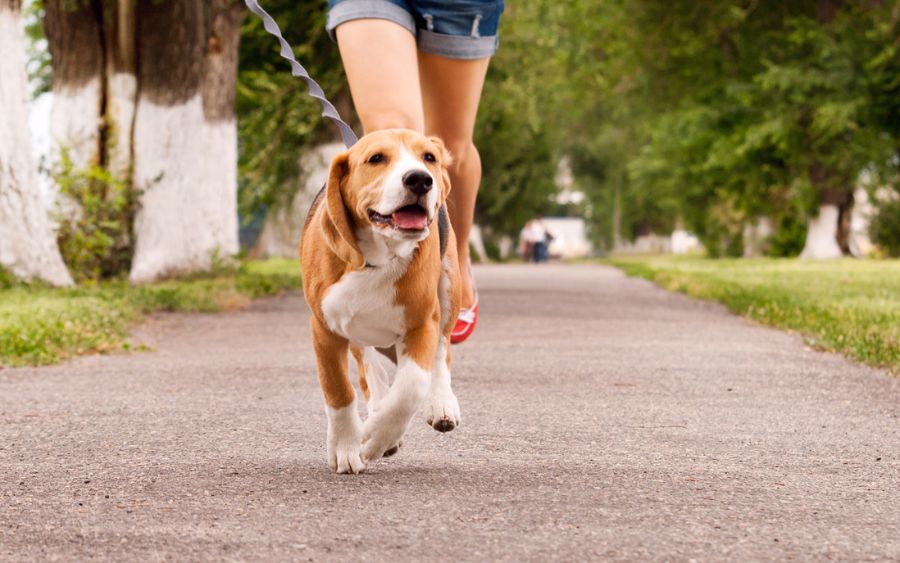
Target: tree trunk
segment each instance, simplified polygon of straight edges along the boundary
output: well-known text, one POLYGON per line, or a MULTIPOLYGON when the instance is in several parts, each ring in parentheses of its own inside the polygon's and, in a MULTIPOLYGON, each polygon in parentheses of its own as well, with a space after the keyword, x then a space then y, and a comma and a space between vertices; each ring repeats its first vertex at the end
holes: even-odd
POLYGON ((240 30, 244 10, 239 3, 227 0, 214 0, 207 8, 198 0, 172 0, 162 3, 151 0, 139 0, 138 5, 138 100, 134 131, 134 180, 136 188, 142 191, 141 206, 135 225, 136 247, 130 279, 135 282, 146 282, 179 273, 210 269, 218 258, 226 258, 238 252, 237 197, 237 135, 234 100, 240 30))
POLYGON ((614 189, 613 213, 612 226, 612 248, 614 252, 622 246, 623 239, 622 234, 622 185, 617 182, 614 189))
MULTIPOLYGON (((814 162, 809 168, 808 173, 811 184, 819 195, 817 215, 808 220, 807 236, 800 258, 805 259, 834 259, 849 255, 853 244, 850 223, 853 201, 852 191, 838 185, 839 181, 832 177, 828 170, 818 162, 814 162)), ((817 22, 824 25, 832 21, 843 4, 843 0, 817 0, 817 22)))
POLYGON ((105 145, 101 152, 103 160, 111 173, 118 178, 130 178, 132 169, 132 138, 137 98, 135 16, 134 0, 116 0, 110 4, 115 8, 104 19, 103 38, 105 51, 104 72, 104 106, 102 114, 105 118, 106 126, 104 132, 105 145))
POLYGON ((72 285, 72 280, 61 259, 51 222, 41 196, 37 175, 37 165, 32 154, 27 119, 28 84, 25 69, 25 42, 20 15, 20 0, 0 0, 0 97, 0 265, 18 277, 25 279, 37 278, 55 285, 72 285))
POLYGON ((819 194, 819 206, 817 215, 809 219, 805 244, 799 258, 804 259, 835 259, 852 254, 851 249, 855 247, 852 239, 851 224, 851 215, 854 201, 852 192, 845 189, 832 187, 833 181, 821 165, 815 164, 809 170, 810 180, 819 194))
POLYGON ((235 104, 241 28, 245 13, 244 3, 239 0, 213 0, 207 4, 206 45, 201 86, 205 125, 204 129, 205 139, 201 145, 207 153, 203 161, 206 167, 205 180, 217 198, 216 205, 209 210, 213 227, 219 235, 220 252, 225 256, 232 256, 239 251, 237 198, 238 184, 238 133, 235 104))
MULTIPOLYGON (((53 63, 53 107, 51 115, 51 138, 54 145, 53 149, 55 156, 62 150, 67 151, 74 165, 80 168, 101 162, 101 133, 104 79, 101 21, 102 9, 88 0, 46 0, 44 26, 53 63)), ((58 155, 51 160, 58 163, 58 155)))
POLYGON ((105 2, 86 0, 46 0, 44 25, 53 62, 53 89, 54 101, 51 131, 56 150, 67 150, 75 167, 82 168, 92 164, 106 167, 118 178, 128 178, 131 168, 131 138, 136 98, 135 59, 135 16, 133 0, 109 0, 105 2))

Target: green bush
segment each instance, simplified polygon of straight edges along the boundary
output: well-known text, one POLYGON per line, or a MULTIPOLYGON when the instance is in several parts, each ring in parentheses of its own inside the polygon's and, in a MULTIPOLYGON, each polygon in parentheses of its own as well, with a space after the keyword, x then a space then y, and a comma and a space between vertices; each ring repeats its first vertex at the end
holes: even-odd
POLYGON ((772 257, 793 257, 797 256, 801 253, 804 246, 807 232, 807 227, 806 222, 799 220, 796 216, 790 215, 783 218, 777 226, 774 234, 771 235, 768 240, 769 245, 766 251, 766 255, 772 257))
POLYGON ((60 190, 65 205, 71 205, 71 212, 61 209, 57 210, 57 219, 59 223, 58 242, 64 260, 75 280, 79 282, 115 278, 127 273, 130 268, 133 255, 133 224, 138 205, 138 195, 127 181, 117 178, 107 169, 94 165, 79 170, 73 163, 67 151, 62 150, 60 163, 51 173, 60 190))
POLYGON ((5 268, 0 267, 0 289, 4 289, 9 288, 17 283, 17 279, 11 273, 4 269, 5 268))
POLYGON ((870 235, 873 241, 881 247, 889 256, 896 257, 900 257, 900 199, 879 203, 877 215, 873 219, 870 225, 870 235))

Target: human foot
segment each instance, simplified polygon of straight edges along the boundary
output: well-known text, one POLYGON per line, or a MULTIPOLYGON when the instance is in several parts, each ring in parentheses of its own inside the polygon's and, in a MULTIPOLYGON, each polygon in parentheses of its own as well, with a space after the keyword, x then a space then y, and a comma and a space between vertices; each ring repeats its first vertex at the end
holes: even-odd
POLYGON ((477 323, 478 313, 478 298, 477 291, 474 287, 474 280, 471 269, 467 258, 465 264, 465 269, 463 269, 463 263, 461 260, 461 272, 465 272, 468 274, 461 276, 461 284, 463 291, 462 302, 462 306, 451 334, 451 344, 459 344, 465 341, 473 332, 477 323), (467 298, 466 289, 467 285, 469 293, 467 298))

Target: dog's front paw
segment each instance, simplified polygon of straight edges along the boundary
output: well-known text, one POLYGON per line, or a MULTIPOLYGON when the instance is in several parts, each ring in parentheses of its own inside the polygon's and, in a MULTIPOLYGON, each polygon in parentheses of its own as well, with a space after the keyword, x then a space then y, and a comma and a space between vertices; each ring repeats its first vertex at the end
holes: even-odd
POLYGON ((406 428, 405 421, 396 419, 399 417, 381 416, 377 413, 367 419, 363 428, 362 447, 362 459, 367 462, 383 457, 389 457, 397 453, 402 442, 402 438, 406 428))
POLYGON ((433 392, 426 400, 425 408, 426 422, 436 430, 440 432, 448 432, 459 426, 461 419, 459 402, 451 390, 433 392))
POLYGON ((362 461, 360 445, 357 443, 354 445, 342 444, 328 445, 328 457, 329 465, 332 470, 339 474, 345 474, 349 473, 356 474, 363 472, 367 465, 362 461))
POLYGON ((332 470, 340 474, 352 473, 357 474, 363 472, 366 466, 361 457, 361 449, 362 425, 357 413, 355 412, 355 402, 352 407, 344 407, 348 410, 343 412, 337 411, 329 421, 326 445, 328 463, 332 470))

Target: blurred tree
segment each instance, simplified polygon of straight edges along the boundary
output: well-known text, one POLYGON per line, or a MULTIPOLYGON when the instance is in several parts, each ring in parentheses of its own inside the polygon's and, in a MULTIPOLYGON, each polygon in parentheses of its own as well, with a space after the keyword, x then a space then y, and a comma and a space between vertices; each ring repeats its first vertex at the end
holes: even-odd
MULTIPOLYGON (((108 199, 113 206, 115 187, 123 183, 141 200, 137 215, 114 213, 122 221, 133 222, 134 238, 128 237, 131 225, 116 230, 126 234, 125 244, 134 251, 130 277, 139 283, 172 274, 210 269, 217 259, 237 253, 237 143, 234 96, 243 5, 237 0, 168 0, 46 0, 44 24, 52 58, 54 103, 52 122, 54 142, 91 181, 94 189, 77 191, 93 198, 91 206, 79 205, 83 209, 103 209, 94 203, 108 199), (100 178, 115 180, 107 186, 100 178)), ((120 274, 104 270, 104 275, 120 274)))
POLYGON ((880 203, 877 214, 873 219, 870 228, 872 239, 883 249, 885 254, 892 257, 900 258, 900 199, 895 199, 891 198, 880 203))
POLYGON ((147 281, 174 273, 211 269, 218 260, 238 253, 237 182, 238 147, 235 108, 235 94, 241 24, 246 10, 240 0, 170 0, 166 2, 139 0, 138 5, 138 49, 141 54, 137 75, 139 92, 134 129, 134 185, 142 192, 141 207, 135 222, 136 248, 130 278, 134 281, 147 281))
MULTIPOLYGON (((343 147, 334 125, 322 118, 319 103, 308 96, 305 82, 291 75, 289 64, 279 56, 279 45, 263 28, 260 19, 251 16, 244 23, 237 99, 240 145, 240 182, 239 201, 247 239, 255 242, 250 254, 257 256, 295 256, 307 209, 313 195, 318 189, 314 180, 330 162, 332 156, 343 147)), ((337 47, 325 31, 327 2, 298 3, 286 0, 266 0, 264 7, 277 21, 284 35, 295 49, 294 53, 324 90, 345 120, 354 124, 352 106, 337 47)))
MULTIPOLYGON (((590 4, 574 3, 574 25, 586 45, 574 51, 570 62, 577 89, 587 92, 591 101, 572 114, 575 146, 583 153, 577 173, 599 178, 593 198, 609 202, 608 192, 621 189, 623 206, 638 208, 621 215, 667 230, 660 220, 676 215, 701 236, 711 253, 740 252, 741 225, 766 215, 779 225, 790 225, 791 237, 805 235, 792 226, 809 221, 806 256, 840 255, 852 250, 847 221, 852 204, 852 192, 862 171, 896 169, 897 141, 896 124, 897 74, 897 2, 844 3, 836 0, 813 0, 785 3, 762 0, 704 3, 687 0, 606 1, 589 20, 590 4), (615 137, 629 140, 629 145, 603 143, 604 130, 613 126, 626 132, 615 137), (583 55, 591 47, 599 54, 593 58, 583 55), (616 174, 625 159, 627 175, 616 174), (893 133, 884 123, 893 123, 893 133)), ((781 236, 779 251, 796 246, 781 236)))
POLYGON ((27 115, 28 85, 25 67, 26 44, 22 28, 20 0, 0 0, 0 106, 0 210, 0 267, 23 279, 39 279, 55 285, 70 285, 72 280, 61 258, 47 210, 40 192, 37 164, 32 155, 27 115))
POLYGON ((565 20, 568 10, 566 3, 548 2, 509 2, 506 7, 500 30, 501 45, 489 68, 479 109, 475 138, 482 160, 483 176, 476 209, 476 222, 483 226, 486 236, 516 235, 527 220, 544 213, 554 205, 552 197, 557 191, 555 180, 561 154, 562 139, 565 132, 560 120, 569 98, 564 65, 566 38, 565 20))
MULTIPOLYGON (((102 79, 105 72, 99 20, 95 5, 89 0, 46 0, 45 5, 44 27, 52 62, 52 78, 53 106, 51 118, 51 137, 57 150, 66 148, 76 166, 101 165, 109 160, 105 145, 100 142, 100 131, 104 126, 106 118, 101 100, 105 89, 102 79)), ((126 126, 130 127, 132 121, 128 120, 126 126)))
MULTIPOLYGON (((301 153, 317 145, 341 140, 333 125, 321 117, 321 108, 317 101, 308 96, 306 83, 290 74, 290 65, 279 56, 279 45, 263 28, 261 20, 253 16, 244 22, 237 96, 240 144, 240 210, 247 218, 270 207, 289 205, 299 186, 298 178, 303 175, 299 167, 301 153)), ((295 56, 322 87, 345 120, 355 124, 349 91, 337 48, 325 31, 327 2, 298 2, 291 0, 267 0, 264 8, 276 19, 284 36, 294 48, 295 56)))

